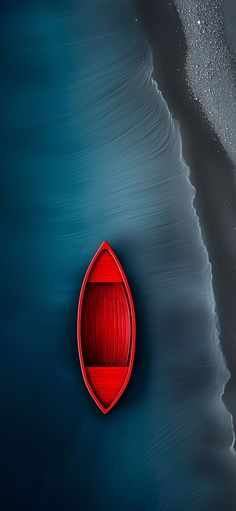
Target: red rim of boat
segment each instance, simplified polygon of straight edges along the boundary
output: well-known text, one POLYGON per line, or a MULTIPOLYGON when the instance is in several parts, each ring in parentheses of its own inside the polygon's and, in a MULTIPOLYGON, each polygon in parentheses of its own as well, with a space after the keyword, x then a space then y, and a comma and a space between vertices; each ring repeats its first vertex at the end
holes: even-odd
POLYGON ((125 273, 115 253, 107 241, 104 241, 101 245, 90 263, 85 275, 82 285, 79 299, 78 310, 77 335, 78 343, 78 349, 81 368, 84 381, 87 388, 94 401, 103 413, 106 414, 111 410, 118 401, 124 392, 129 382, 133 368, 136 340, 136 325, 135 312, 132 295, 129 286, 125 273), (81 329, 82 321, 82 313, 85 290, 92 270, 96 261, 103 250, 107 250, 113 259, 120 274, 123 285, 127 296, 127 300, 130 314, 130 348, 129 361, 127 367, 127 372, 121 387, 112 401, 108 406, 105 406, 99 399, 91 385, 88 376, 88 366, 85 366, 82 342, 82 333, 81 329))

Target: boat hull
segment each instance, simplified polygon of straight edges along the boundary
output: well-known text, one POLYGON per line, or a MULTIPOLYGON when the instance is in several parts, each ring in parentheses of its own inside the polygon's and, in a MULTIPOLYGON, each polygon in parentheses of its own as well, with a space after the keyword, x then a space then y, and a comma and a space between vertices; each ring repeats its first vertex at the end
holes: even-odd
POLYGON ((78 345, 81 367, 85 383, 92 397, 103 413, 108 413, 119 399, 127 386, 132 372, 134 358, 136 337, 136 328, 134 307, 131 292, 124 272, 116 256, 108 242, 103 242, 90 264, 85 276, 81 289, 78 312, 78 345))

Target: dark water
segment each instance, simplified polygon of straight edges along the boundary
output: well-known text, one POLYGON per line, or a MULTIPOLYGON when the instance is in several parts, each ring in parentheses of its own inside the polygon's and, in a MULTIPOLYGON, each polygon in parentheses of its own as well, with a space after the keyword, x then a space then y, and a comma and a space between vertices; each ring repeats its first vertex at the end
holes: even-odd
POLYGON ((4 190, 2 200, 4 238, 3 289, 3 337, 1 361, 2 441, 2 502, 4 510, 80 509, 84 511, 97 510, 176 511, 233 509, 233 489, 235 481, 235 460, 231 447, 233 439, 231 420, 222 403, 221 396, 227 376, 219 349, 211 281, 211 270, 193 205, 194 190, 188 179, 188 169, 181 156, 181 143, 179 131, 152 76, 151 55, 134 11, 125 1, 26 3, 5 9, 2 33, 6 57, 3 80, 5 131, 2 143, 4 190), (122 400, 108 416, 103 416, 85 390, 79 366, 76 342, 76 324, 77 302, 82 278, 93 255, 104 238, 110 242, 124 267, 131 286, 137 313, 137 355, 132 380, 122 400))

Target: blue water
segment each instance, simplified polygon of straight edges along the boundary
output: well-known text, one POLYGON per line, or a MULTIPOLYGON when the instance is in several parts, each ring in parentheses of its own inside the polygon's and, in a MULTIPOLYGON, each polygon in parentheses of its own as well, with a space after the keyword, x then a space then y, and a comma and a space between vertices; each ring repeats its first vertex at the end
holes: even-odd
POLYGON ((118 511, 212 511, 233 510, 233 488, 235 484, 235 461, 231 447, 233 439, 231 420, 222 403, 221 395, 228 377, 218 344, 217 322, 211 284, 211 269, 193 205, 194 190, 189 181, 189 171, 182 158, 179 128, 173 120, 157 84, 152 79, 152 63, 150 50, 131 4, 123 0, 82 2, 25 2, 5 8, 2 32, 6 57, 3 73, 3 109, 5 134, 1 139, 4 184, 2 198, 4 245, 2 252, 3 284, 3 341, 1 347, 1 426, 2 502, 4 511, 23 510, 118 511), (137 313, 137 353, 132 378, 124 396, 108 416, 102 415, 85 389, 77 355, 76 326, 77 304, 81 283, 89 262, 104 238, 108 240, 119 257, 130 283, 137 313))

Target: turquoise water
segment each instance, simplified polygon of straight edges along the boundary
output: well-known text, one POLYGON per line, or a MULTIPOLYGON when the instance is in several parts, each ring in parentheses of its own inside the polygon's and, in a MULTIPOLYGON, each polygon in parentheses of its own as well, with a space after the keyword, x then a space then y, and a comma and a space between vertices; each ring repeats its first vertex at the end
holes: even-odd
POLYGON ((7 60, 3 77, 5 130, 1 150, 4 182, 2 201, 4 239, 3 264, 3 337, 1 363, 2 437, 3 490, 4 510, 21 509, 117 510, 148 511, 219 511, 231 509, 235 470, 231 445, 233 440, 231 422, 221 400, 224 385, 228 377, 218 345, 217 322, 211 284, 211 269, 193 205, 194 190, 189 181, 189 171, 182 158, 179 128, 173 120, 161 93, 152 78, 151 54, 132 6, 127 1, 105 1, 27 3, 5 9, 2 33, 7 60), (108 416, 103 416, 91 399, 83 383, 77 354, 76 337, 77 303, 83 276, 91 259, 104 238, 108 240, 117 254, 130 282, 137 315, 137 353, 131 382, 120 402, 108 416))

